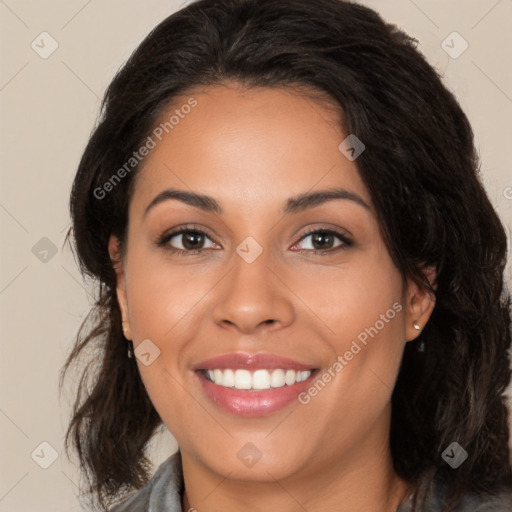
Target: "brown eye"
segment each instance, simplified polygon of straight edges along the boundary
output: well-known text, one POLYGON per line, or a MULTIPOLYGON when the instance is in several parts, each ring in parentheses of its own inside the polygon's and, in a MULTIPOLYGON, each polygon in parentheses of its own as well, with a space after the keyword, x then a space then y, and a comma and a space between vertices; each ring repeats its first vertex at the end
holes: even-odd
POLYGON ((199 229, 181 228, 181 229, 165 234, 157 243, 158 246, 166 249, 167 250, 181 254, 193 254, 198 253, 215 246, 214 242, 210 238, 206 233, 199 229), (211 244, 209 247, 204 247, 206 240, 210 240, 211 244))
POLYGON ((204 234, 197 232, 186 232, 182 234, 182 245, 185 249, 192 250, 199 248, 204 242, 204 234))
POLYGON ((345 235, 336 231, 328 229, 316 229, 305 234, 301 239, 299 243, 309 238, 312 240, 308 247, 300 249, 306 251, 311 251, 315 253, 323 253, 338 249, 343 249, 349 247, 354 244, 345 235), (337 238, 340 242, 336 244, 336 240, 337 238))

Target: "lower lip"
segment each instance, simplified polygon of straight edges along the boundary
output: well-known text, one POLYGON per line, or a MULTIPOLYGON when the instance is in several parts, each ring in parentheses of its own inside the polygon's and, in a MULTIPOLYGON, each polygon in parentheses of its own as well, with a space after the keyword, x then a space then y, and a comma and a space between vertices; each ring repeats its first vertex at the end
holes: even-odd
POLYGON ((266 390, 240 390, 219 385, 209 381, 201 372, 195 371, 197 376, 208 397, 216 404, 225 410, 232 413, 243 416, 264 416, 280 410, 284 408, 297 399, 298 395, 311 385, 312 381, 318 372, 314 370, 307 380, 291 385, 286 385, 279 388, 273 388, 266 390))

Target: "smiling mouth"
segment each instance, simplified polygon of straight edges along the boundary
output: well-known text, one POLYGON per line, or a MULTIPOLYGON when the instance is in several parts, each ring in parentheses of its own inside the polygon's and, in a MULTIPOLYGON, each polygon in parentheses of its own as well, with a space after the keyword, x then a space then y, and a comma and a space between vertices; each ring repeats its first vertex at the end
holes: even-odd
POLYGON ((252 391, 258 391, 275 389, 292 386, 298 383, 303 382, 311 378, 319 369, 304 370, 282 369, 278 368, 276 369, 259 369, 255 370, 241 369, 202 369, 197 371, 206 379, 214 384, 228 388, 239 390, 252 391))

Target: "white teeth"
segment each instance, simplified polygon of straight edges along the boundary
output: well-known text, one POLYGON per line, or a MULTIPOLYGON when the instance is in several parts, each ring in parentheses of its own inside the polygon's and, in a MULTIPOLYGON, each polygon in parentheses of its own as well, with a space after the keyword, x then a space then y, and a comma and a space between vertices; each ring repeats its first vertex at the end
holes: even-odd
POLYGON ((296 372, 293 370, 287 370, 286 373, 285 378, 285 382, 287 385, 291 385, 295 383, 296 381, 296 372))
POLYGON ((213 371, 214 375, 214 381, 217 382, 222 382, 223 374, 222 370, 216 369, 213 371))
POLYGON ((285 385, 285 374, 284 370, 278 369, 273 371, 270 377, 270 386, 273 387, 281 387, 285 385))
POLYGON ((261 390, 270 388, 270 373, 266 370, 258 370, 253 373, 252 379, 252 388, 261 390))
POLYGON ((234 370, 232 369, 216 369, 212 370, 207 370, 207 374, 210 380, 218 385, 243 390, 264 390, 272 388, 279 388, 286 385, 290 386, 296 383, 301 382, 309 378, 312 372, 311 370, 301 371, 279 369, 269 370, 263 369, 255 370, 252 374, 249 370, 241 369, 234 370))
POLYGON ((228 369, 221 372, 223 373, 222 380, 222 385, 226 387, 234 387, 235 385, 235 374, 232 370, 228 369))
MULTIPOLYGON (((241 369, 243 370, 236 370, 234 376, 234 387, 237 389, 247 389, 245 390, 251 389, 252 383, 252 379, 250 371, 241 369)), ((218 382, 217 379, 215 382, 222 385, 223 379, 218 382)), ((217 370, 220 371, 222 370, 217 370)))

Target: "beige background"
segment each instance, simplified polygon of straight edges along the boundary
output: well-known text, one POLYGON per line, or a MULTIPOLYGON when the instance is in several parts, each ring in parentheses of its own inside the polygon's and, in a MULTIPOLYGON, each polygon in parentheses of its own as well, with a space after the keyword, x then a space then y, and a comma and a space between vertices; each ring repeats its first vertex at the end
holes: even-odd
MULTIPOLYGON (((1 261, 0 282, 0 325, 1 331, 0 386, 0 512, 71 512, 81 510, 76 498, 78 475, 76 466, 65 458, 62 443, 69 412, 69 391, 59 403, 57 388, 59 371, 79 325, 91 302, 90 291, 84 287, 69 250, 61 248, 69 221, 67 201, 74 172, 94 124, 104 89, 134 48, 157 23, 185 3, 178 0, 123 1, 89 0, 48 1, 0 0, 0 21, 2 37, 0 83, 2 178, 0 196, 1 261), (44 60, 30 45, 45 30, 59 43, 56 51, 44 60), (45 470, 30 457, 41 463, 51 463, 51 448, 41 442, 50 443, 58 458, 45 470)), ((511 128, 512 106, 511 45, 512 0, 444 1, 401 0, 389 1, 368 0, 360 2, 378 10, 386 20, 396 23, 419 40, 426 57, 444 73, 447 86, 454 91, 472 122, 482 160, 483 178, 488 194, 511 233, 512 215, 511 128), (455 30, 470 44, 467 50, 457 58, 450 57, 440 45, 455 30)), ((167 431, 151 445, 156 466, 175 450, 176 445, 167 431)), ((448 40, 453 52, 461 48, 460 42, 448 40)), ((50 48, 49 38, 44 47, 50 48)))

